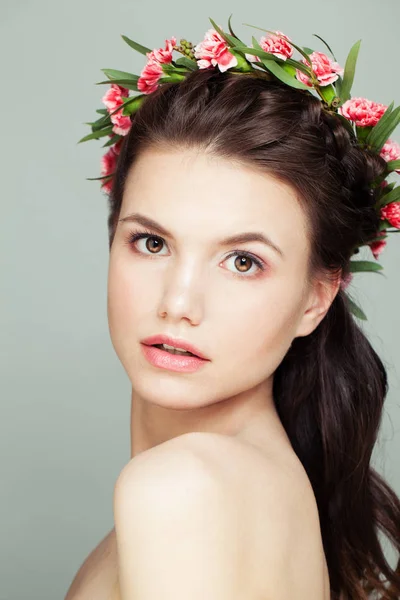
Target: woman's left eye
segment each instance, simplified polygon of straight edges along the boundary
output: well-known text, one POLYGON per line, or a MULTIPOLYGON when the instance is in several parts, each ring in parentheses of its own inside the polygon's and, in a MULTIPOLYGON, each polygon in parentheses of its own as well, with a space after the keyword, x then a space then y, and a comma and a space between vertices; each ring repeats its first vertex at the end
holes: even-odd
MULTIPOLYGON (((264 264, 257 258, 253 255, 247 252, 243 251, 235 251, 230 254, 225 260, 236 257, 232 264, 239 270, 234 274, 236 275, 240 273, 245 274, 246 277, 249 270, 247 267, 250 262, 256 265, 257 267, 256 271, 260 270, 262 271, 266 270, 264 264), (241 269, 245 269, 242 271, 241 269)), ((255 273, 251 273, 252 276, 255 273)))
MULTIPOLYGON (((133 231, 129 235, 127 240, 128 246, 134 246, 136 252, 146 254, 149 256, 160 254, 159 250, 162 245, 165 245, 165 240, 161 237, 148 232, 133 231), (136 242, 147 238, 151 240, 151 244, 155 242, 155 251, 149 250, 148 243, 146 240, 143 248, 138 250, 135 246, 136 242), (150 252, 146 253, 145 248, 150 252)), ((248 266, 250 262, 257 267, 256 272, 265 270, 265 264, 259 259, 249 252, 236 250, 230 253, 224 260, 226 261, 231 258, 236 257, 233 263, 237 271, 233 273, 236 276, 250 277, 256 273, 246 274, 250 272, 248 266)))

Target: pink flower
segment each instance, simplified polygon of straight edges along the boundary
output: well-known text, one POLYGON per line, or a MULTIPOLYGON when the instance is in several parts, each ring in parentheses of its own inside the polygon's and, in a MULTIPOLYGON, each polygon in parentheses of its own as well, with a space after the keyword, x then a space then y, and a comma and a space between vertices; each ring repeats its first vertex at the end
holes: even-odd
POLYGON ((137 83, 138 90, 145 94, 149 94, 155 91, 158 87, 158 82, 164 73, 160 63, 172 63, 172 58, 173 46, 177 45, 175 36, 165 40, 165 48, 154 49, 150 52, 146 53, 148 60, 141 73, 137 83))
POLYGON ((126 135, 130 129, 131 123, 129 116, 122 115, 122 109, 116 113, 112 114, 118 107, 123 107, 124 99, 129 96, 129 90, 117 84, 112 83, 111 86, 102 99, 110 115, 111 122, 114 124, 112 131, 117 134, 122 135, 126 135))
MULTIPOLYGON (((101 160, 101 175, 104 176, 113 175, 115 171, 117 160, 118 155, 115 150, 113 145, 109 150, 104 154, 101 160)), ((113 178, 112 178, 102 183, 101 188, 108 193, 110 193, 112 186, 113 178)))
MULTIPOLYGON (((313 70, 318 80, 320 86, 325 86, 330 84, 337 80, 339 76, 344 73, 344 69, 336 62, 334 62, 321 52, 315 52, 310 55, 312 70, 313 70)), ((296 69, 296 78, 309 87, 313 87, 311 80, 307 75, 298 69, 296 69)), ((302 62, 308 66, 310 66, 309 62, 303 58, 301 62, 302 62)))
POLYGON ((271 53, 284 60, 291 57, 293 54, 293 47, 287 42, 292 40, 280 31, 276 31, 275 34, 269 34, 269 36, 264 36, 259 40, 260 45, 264 51, 271 53))
MULTIPOLYGON (((385 247, 386 245, 386 240, 378 240, 376 241, 369 244, 369 245, 373 254, 374 258, 377 259, 385 247)), ((382 236, 386 235, 386 230, 382 230, 379 235, 382 236)))
MULTIPOLYGON (((398 160, 400 159, 400 145, 396 142, 394 140, 388 139, 382 148, 380 155, 383 158, 388 162, 398 160)), ((396 169, 395 173, 396 172, 400 174, 400 169, 396 169)))
POLYGON ((163 73, 162 67, 161 67, 159 62, 154 58, 150 58, 146 65, 142 70, 139 78, 137 84, 138 90, 146 94, 149 94, 155 91, 158 87, 158 82, 163 73))
POLYGON ((382 221, 384 219, 388 220, 391 225, 396 228, 400 229, 400 201, 392 202, 381 208, 380 213, 382 221))
POLYGON ((361 97, 355 97, 348 100, 339 108, 339 112, 341 115, 354 122, 356 126, 360 127, 375 126, 386 111, 387 106, 380 103, 377 103, 361 97))
POLYGON ((154 59, 160 63, 172 63, 172 58, 173 46, 176 46, 177 41, 175 37, 170 38, 165 40, 165 49, 161 48, 152 50, 151 52, 146 54, 146 55, 150 60, 154 59))
POLYGON ((122 105, 124 101, 123 97, 129 97, 129 90, 117 84, 111 83, 111 86, 105 94, 102 99, 102 101, 105 105, 110 113, 118 107, 122 105))
POLYGON ((206 68, 218 65, 220 71, 224 72, 238 64, 237 58, 229 51, 227 43, 215 29, 211 28, 206 32, 204 40, 194 47, 194 55, 197 60, 197 64, 199 68, 206 68))
POLYGON ((343 289, 347 289, 345 288, 349 285, 353 278, 353 274, 352 273, 348 273, 347 276, 344 276, 341 281, 340 286, 343 289))
POLYGON ((111 121, 114 125, 112 131, 117 134, 124 136, 127 135, 131 127, 131 121, 130 117, 122 114, 122 109, 115 113, 110 116, 111 121))

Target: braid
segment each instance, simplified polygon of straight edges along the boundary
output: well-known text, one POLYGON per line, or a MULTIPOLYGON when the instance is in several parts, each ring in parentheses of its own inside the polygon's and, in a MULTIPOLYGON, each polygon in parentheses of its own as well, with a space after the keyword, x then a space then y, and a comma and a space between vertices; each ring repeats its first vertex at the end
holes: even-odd
POLYGON ((359 231, 359 246, 363 245, 378 235, 380 222, 379 212, 376 207, 380 191, 379 185, 376 185, 376 180, 385 172, 386 162, 382 157, 368 149, 361 147, 356 137, 343 123, 340 116, 326 110, 321 102, 315 97, 308 96, 307 109, 308 117, 318 128, 325 142, 326 153, 325 158, 327 171, 334 174, 341 187, 340 199, 348 208, 357 212, 357 219, 359 231))

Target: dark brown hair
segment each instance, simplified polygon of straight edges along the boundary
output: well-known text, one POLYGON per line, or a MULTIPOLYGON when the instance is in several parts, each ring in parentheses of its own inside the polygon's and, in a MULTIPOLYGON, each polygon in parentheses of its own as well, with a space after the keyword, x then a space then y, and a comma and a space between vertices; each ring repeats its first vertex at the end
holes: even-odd
MULTIPOLYGON (((306 214, 311 238, 310 274, 348 275, 350 258, 359 247, 377 235, 379 225, 373 181, 385 170, 385 161, 377 155, 360 148, 355 137, 344 125, 340 118, 324 109, 320 100, 306 91, 291 88, 278 81, 250 74, 221 73, 217 67, 190 72, 183 82, 164 84, 146 98, 139 110, 132 117, 132 126, 122 145, 110 197, 108 225, 110 250, 113 241, 127 175, 140 151, 148 147, 195 148, 267 172, 294 188, 306 214)), ((280 418, 312 484, 319 512, 323 543, 329 570, 332 600, 360 600, 370 598, 398 599, 400 595, 400 560, 394 572, 386 559, 379 538, 380 529, 400 553, 400 499, 370 463, 381 422, 384 400, 388 390, 387 374, 383 364, 349 309, 347 297, 341 287, 325 317, 310 335, 296 338, 274 374, 273 396, 280 418)))

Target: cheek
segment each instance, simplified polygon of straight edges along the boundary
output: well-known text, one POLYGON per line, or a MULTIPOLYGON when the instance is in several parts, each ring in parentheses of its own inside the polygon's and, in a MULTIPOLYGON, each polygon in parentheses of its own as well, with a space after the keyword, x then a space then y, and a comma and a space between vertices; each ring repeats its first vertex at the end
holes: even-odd
POLYGON ((221 338, 223 345, 222 351, 224 356, 229 356, 235 370, 243 368, 255 371, 260 370, 273 372, 285 355, 293 337, 293 332, 299 315, 300 301, 295 291, 290 292, 286 287, 280 285, 275 287, 271 285, 266 288, 265 293, 255 293, 250 302, 248 295, 240 303, 240 296, 236 296, 235 301, 228 304, 220 321, 225 323, 224 332, 221 338), (234 347, 236 352, 228 351, 234 347))
POLYGON ((130 264, 126 265, 126 261, 115 258, 110 260, 108 275, 107 300, 108 310, 108 317, 110 328, 115 332, 125 336, 132 332, 137 333, 137 326, 143 316, 147 313, 151 312, 152 300, 150 295, 153 288, 145 274, 141 273, 130 264))

